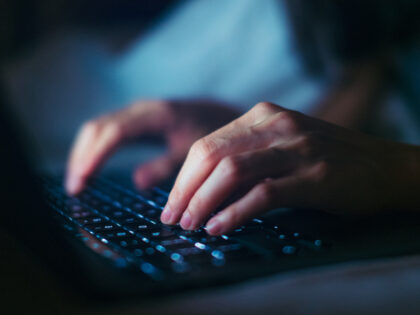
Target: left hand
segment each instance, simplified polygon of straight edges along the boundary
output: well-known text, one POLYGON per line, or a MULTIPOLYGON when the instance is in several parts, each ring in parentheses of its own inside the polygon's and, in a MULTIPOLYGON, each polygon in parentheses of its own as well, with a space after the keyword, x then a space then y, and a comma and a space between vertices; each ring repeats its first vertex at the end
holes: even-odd
POLYGON ((398 157, 392 152, 401 152, 401 144, 387 142, 369 137, 355 131, 336 126, 269 103, 259 103, 244 115, 194 143, 180 172, 161 217, 162 223, 173 224, 179 222, 184 229, 193 230, 202 225, 222 202, 239 190, 246 190, 242 197, 222 210, 207 223, 207 232, 214 235, 227 233, 251 218, 278 207, 310 208, 345 213, 364 213, 381 210, 395 205, 395 200, 397 180, 393 173, 400 167, 398 157))

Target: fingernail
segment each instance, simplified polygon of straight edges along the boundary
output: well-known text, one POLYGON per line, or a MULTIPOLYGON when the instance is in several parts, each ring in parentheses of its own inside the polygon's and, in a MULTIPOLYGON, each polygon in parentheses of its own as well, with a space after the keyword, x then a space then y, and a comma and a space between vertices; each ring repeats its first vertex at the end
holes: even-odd
POLYGON ((190 229, 192 223, 192 219, 190 214, 188 210, 186 210, 181 220, 180 224, 183 229, 190 229))
POLYGON ((77 193, 81 184, 79 178, 75 176, 69 176, 66 181, 66 189, 68 193, 72 195, 77 193))
POLYGON ((162 223, 166 224, 170 224, 172 217, 172 212, 169 207, 170 206, 165 206, 165 207, 161 215, 161 219, 162 223))
POLYGON ((216 235, 216 234, 220 234, 221 230, 222 230, 222 226, 221 222, 217 219, 212 219, 206 226, 207 231, 211 234, 216 235))

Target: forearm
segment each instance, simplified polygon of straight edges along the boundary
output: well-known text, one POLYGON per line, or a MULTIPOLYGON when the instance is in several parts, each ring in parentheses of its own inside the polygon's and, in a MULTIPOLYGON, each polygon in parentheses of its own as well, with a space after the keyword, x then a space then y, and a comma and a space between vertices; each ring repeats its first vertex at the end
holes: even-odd
POLYGON ((344 127, 363 130, 372 118, 383 98, 388 82, 388 62, 384 59, 375 62, 367 61, 356 65, 352 65, 345 67, 341 74, 337 76, 336 83, 327 92, 315 107, 313 115, 318 118, 344 127))

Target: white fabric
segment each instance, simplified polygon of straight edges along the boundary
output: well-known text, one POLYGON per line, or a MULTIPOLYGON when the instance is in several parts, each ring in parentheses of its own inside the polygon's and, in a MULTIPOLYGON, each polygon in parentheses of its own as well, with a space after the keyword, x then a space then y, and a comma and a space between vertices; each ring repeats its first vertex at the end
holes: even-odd
POLYGON ((304 75, 291 41, 291 34, 283 1, 274 0, 199 0, 190 0, 185 2, 146 34, 142 35, 130 48, 121 54, 113 54, 107 47, 107 40, 97 34, 82 32, 61 32, 42 44, 28 56, 9 66, 4 76, 12 93, 12 98, 35 143, 43 158, 56 160, 62 163, 76 131, 82 122, 105 112, 117 109, 134 100, 146 98, 175 98, 210 97, 234 103, 246 110, 259 101, 271 101, 305 112, 322 91, 322 83, 311 81, 304 75))
POLYGON ((305 111, 319 94, 319 85, 304 76, 300 63, 292 46, 290 29, 283 2, 275 0, 256 1, 252 0, 204 0, 200 1, 188 1, 146 38, 134 45, 130 52, 117 65, 118 80, 124 95, 128 101, 144 97, 154 98, 159 97, 196 97, 208 96, 239 104, 246 108, 261 100, 267 100, 305 111))

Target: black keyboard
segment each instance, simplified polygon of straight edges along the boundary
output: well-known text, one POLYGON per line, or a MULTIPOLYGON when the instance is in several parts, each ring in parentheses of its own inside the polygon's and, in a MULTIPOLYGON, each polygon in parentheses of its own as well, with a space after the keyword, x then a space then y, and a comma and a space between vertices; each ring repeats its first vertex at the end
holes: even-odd
POLYGON ((184 231, 179 225, 169 226, 160 223, 160 215, 168 196, 167 192, 157 187, 149 191, 136 191, 130 184, 105 178, 96 178, 78 197, 68 197, 64 190, 61 179, 49 177, 41 179, 46 195, 46 199, 56 215, 65 220, 62 226, 99 254, 108 258, 119 268, 135 267, 155 280, 162 280, 172 275, 199 272, 210 268, 219 269, 227 265, 254 262, 262 260, 284 258, 317 253, 328 247, 322 240, 308 237, 298 231, 285 232, 268 220, 257 218, 229 234, 216 237, 208 235, 203 227, 194 231, 184 231), (260 247, 254 240, 258 240, 270 245, 260 247))

